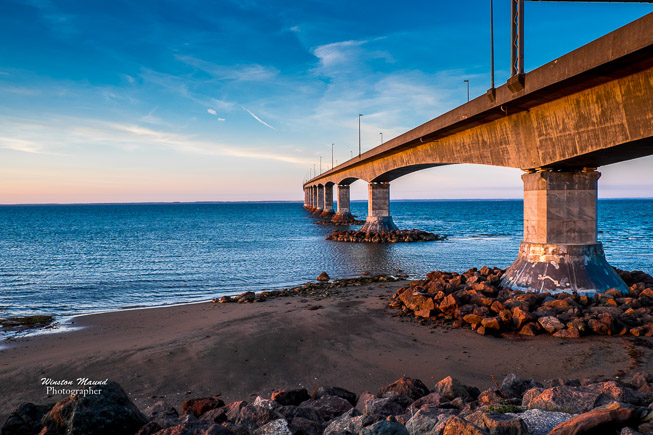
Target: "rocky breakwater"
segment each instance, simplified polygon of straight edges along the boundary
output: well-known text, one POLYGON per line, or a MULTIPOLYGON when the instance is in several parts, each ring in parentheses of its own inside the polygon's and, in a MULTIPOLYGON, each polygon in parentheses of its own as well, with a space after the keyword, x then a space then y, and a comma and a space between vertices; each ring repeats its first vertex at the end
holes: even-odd
POLYGON ((621 336, 623 335, 653 337, 653 277, 640 271, 630 272, 616 270, 629 286, 628 295, 614 289, 589 297, 576 294, 561 293, 553 295, 548 293, 529 293, 503 288, 499 285, 504 269, 483 267, 479 270, 473 268, 462 274, 436 271, 427 274, 425 280, 413 281, 406 287, 399 289, 394 295, 389 305, 434 327, 445 324, 455 327, 468 327, 482 335, 512 332, 530 336, 549 334, 562 338, 576 338, 592 334, 621 336))
POLYGON ((532 379, 523 380, 513 374, 506 376, 501 383, 484 391, 465 385, 450 377, 441 380, 430 389, 421 380, 404 377, 379 389, 376 393, 366 392, 358 395, 343 388, 328 386, 316 387, 311 394, 304 388, 274 390, 269 397, 256 396, 250 401, 223 402, 218 395, 186 400, 181 407, 181 414, 171 403, 157 402, 141 413, 117 384, 111 383, 98 399, 73 395, 51 405, 20 404, 10 415, 0 431, 1 435, 71 434, 178 435, 185 434, 326 435, 347 434, 378 435, 382 434, 405 435, 429 434, 434 435, 499 435, 607 433, 633 434, 653 432, 653 376, 640 372, 624 381, 601 378, 578 380, 551 380, 540 383, 532 379))
POLYGON ((250 291, 234 296, 228 295, 213 299, 212 303, 248 303, 263 302, 269 299, 294 296, 309 297, 314 300, 318 300, 331 297, 340 294, 343 288, 352 286, 356 287, 365 284, 384 282, 393 282, 398 281, 402 278, 389 275, 382 275, 366 276, 354 278, 344 278, 331 281, 330 278, 326 272, 323 272, 316 278, 318 282, 308 282, 303 285, 286 289, 278 290, 266 290, 257 293, 250 291))
POLYGON ((440 241, 445 240, 447 236, 442 236, 427 232, 422 231, 415 229, 410 230, 395 230, 384 232, 345 231, 335 231, 325 239, 342 242, 365 243, 390 243, 413 242, 440 241))

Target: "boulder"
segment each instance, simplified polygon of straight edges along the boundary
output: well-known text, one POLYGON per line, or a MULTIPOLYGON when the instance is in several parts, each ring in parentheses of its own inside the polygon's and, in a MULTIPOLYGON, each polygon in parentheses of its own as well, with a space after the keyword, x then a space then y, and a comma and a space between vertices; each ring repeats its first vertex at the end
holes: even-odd
POLYGON ((510 397, 515 398, 521 399, 526 391, 532 388, 542 386, 537 383, 533 379, 525 380, 520 379, 517 375, 511 373, 506 376, 503 380, 501 385, 501 389, 503 393, 510 397))
POLYGON ((10 414, 1 429, 0 434, 5 435, 22 435, 39 434, 43 426, 41 422, 44 415, 50 411, 53 405, 38 405, 28 402, 24 402, 17 406, 10 414))
POLYGON ((155 421, 151 421, 146 424, 140 428, 136 435, 153 435, 164 429, 160 424, 155 421))
POLYGON ((539 409, 531 409, 518 414, 509 413, 505 415, 515 416, 521 418, 527 426, 528 433, 534 435, 546 435, 555 427, 561 423, 573 417, 573 415, 568 413, 547 411, 539 409))
POLYGON ((411 402, 421 398, 429 394, 429 388, 420 380, 407 377, 402 377, 393 383, 384 387, 380 388, 377 394, 378 397, 384 397, 389 393, 394 393, 396 394, 410 397, 411 402))
POLYGON ((478 426, 464 419, 457 416, 451 416, 444 425, 442 435, 486 435, 489 433, 478 426))
POLYGON ((538 322, 542 327, 543 329, 552 334, 566 327, 562 322, 556 318, 552 316, 547 317, 539 317, 538 322))
POLYGON ((451 410, 438 409, 430 406, 425 406, 424 409, 421 409, 414 414, 405 424, 407 430, 412 434, 427 434, 431 432, 431 430, 448 418, 452 414, 451 410))
POLYGON ((317 278, 316 277, 317 281, 329 281, 330 279, 329 275, 324 271, 320 273, 320 274, 317 278))
POLYGON ((301 417, 295 417, 292 421, 289 426, 290 431, 292 434, 311 435, 322 435, 324 430, 323 425, 315 421, 311 420, 301 417))
POLYGON ((184 402, 182 406, 182 413, 186 414, 190 413, 198 417, 204 413, 212 409, 218 408, 224 406, 225 404, 218 396, 212 396, 214 397, 209 397, 193 399, 190 399, 184 402))
POLYGON ((425 405, 430 405, 439 406, 450 401, 437 393, 431 393, 416 400, 408 406, 407 412, 412 413, 416 412, 425 405))
POLYGON ((393 398, 385 397, 387 398, 379 398, 366 401, 363 410, 363 415, 373 416, 376 420, 404 413, 406 407, 393 400, 393 398))
POLYGON ((526 392, 523 397, 522 406, 530 408, 536 408, 551 411, 560 411, 570 413, 581 413, 586 412, 592 409, 600 396, 601 392, 582 387, 576 387, 559 386, 545 389, 534 388, 526 392))
POLYGON ((57 402, 48 413, 44 415, 42 421, 43 425, 54 431, 74 435, 83 435, 126 433, 135 433, 149 421, 132 402, 117 382, 109 382, 97 389, 101 390, 100 394, 74 395, 57 402))
POLYGON ((324 421, 328 421, 341 415, 353 408, 350 402, 340 397, 326 395, 328 396, 323 396, 318 399, 311 399, 301 403, 300 408, 306 408, 315 410, 321 417, 324 421))
POLYGON ((516 330, 520 330, 528 323, 536 321, 536 317, 526 310, 520 307, 516 307, 511 310, 514 326, 515 324, 516 330))
POLYGON ((281 418, 280 414, 273 410, 257 406, 249 405, 241 405, 246 402, 235 402, 239 404, 232 407, 227 413, 228 420, 235 425, 244 427, 251 432, 262 426, 263 426, 272 421, 281 418))
POLYGON ((251 291, 247 291, 237 296, 236 299, 237 302, 240 303, 254 302, 256 298, 256 294, 255 293, 251 291))
POLYGON ((459 397, 466 401, 475 400, 480 393, 475 387, 468 387, 462 384, 456 379, 449 376, 445 378, 436 384, 433 391, 450 400, 452 400, 459 397))
MULTIPOLYGON (((203 421, 196 421, 194 422, 184 423, 171 427, 163 429, 155 434, 158 435, 190 435, 188 434, 197 435, 234 435, 234 432, 221 425, 203 421)), ((122 434, 127 432, 116 432, 113 434, 122 434)))
POLYGON ((326 395, 340 397, 346 400, 352 404, 352 406, 356 406, 356 402, 357 398, 356 394, 345 389, 338 387, 325 386, 321 386, 314 390, 311 396, 312 399, 318 399, 326 395))
POLYGON ((288 426, 288 422, 284 419, 278 419, 270 422, 259 428, 254 431, 254 435, 292 435, 292 433, 288 426))
POLYGON ((360 432, 361 435, 410 435, 408 431, 405 426, 400 423, 396 421, 382 420, 370 426, 363 428, 360 432))
POLYGON ((179 415, 176 409, 166 402, 158 401, 146 409, 146 413, 150 418, 150 422, 155 422, 162 428, 178 425, 180 423, 179 419, 179 415))
POLYGON ((291 405, 298 406, 303 402, 310 399, 310 397, 305 387, 300 389, 285 390, 283 389, 275 390, 272 392, 271 399, 281 405, 291 405))
POLYGON ((516 415, 502 413, 491 412, 483 414, 483 420, 484 426, 490 435, 529 435, 528 429, 524 421, 516 415))
POLYGON ((324 431, 324 435, 338 435, 350 433, 353 434, 358 434, 364 426, 368 425, 374 422, 373 417, 367 416, 362 416, 360 412, 354 408, 337 418, 333 419, 325 429, 324 431))
POLYGON ((609 405, 591 410, 591 411, 578 415, 558 425, 549 432, 549 435, 571 435, 587 433, 614 433, 626 425, 629 421, 633 419, 635 412, 633 407, 616 402, 609 405))

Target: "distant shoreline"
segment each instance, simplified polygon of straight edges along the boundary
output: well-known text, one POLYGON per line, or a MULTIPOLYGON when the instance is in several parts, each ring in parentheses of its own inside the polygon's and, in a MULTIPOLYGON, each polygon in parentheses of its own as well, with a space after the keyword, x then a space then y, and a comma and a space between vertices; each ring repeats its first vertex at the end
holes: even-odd
MULTIPOLYGON (((302 204, 302 200, 284 200, 252 201, 191 201, 187 202, 183 201, 159 202, 109 202, 87 203, 22 203, 0 204, 0 207, 59 206, 96 206, 155 205, 191 205, 236 204, 302 204)), ((452 199, 444 198, 442 199, 392 199, 391 202, 476 202, 515 201, 523 201, 523 198, 492 198, 452 199)), ((636 201, 652 201, 653 197, 617 197, 613 198, 599 198, 598 201, 617 201, 621 200, 636 201)), ((351 203, 366 203, 367 200, 362 199, 351 200, 351 203)))

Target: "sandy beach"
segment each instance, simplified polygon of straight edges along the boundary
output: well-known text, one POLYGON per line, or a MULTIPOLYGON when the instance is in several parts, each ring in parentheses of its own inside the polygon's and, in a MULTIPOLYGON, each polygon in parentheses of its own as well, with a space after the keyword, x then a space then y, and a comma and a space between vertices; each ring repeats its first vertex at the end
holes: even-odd
POLYGON ((251 394, 269 395, 274 388, 315 387, 321 385, 337 385, 355 392, 374 391, 404 375, 421 379, 430 387, 439 380, 450 375, 482 389, 493 385, 491 374, 499 380, 512 371, 524 379, 583 378, 601 375, 614 378, 636 370, 653 371, 653 339, 592 336, 575 340, 565 340, 548 336, 526 337, 511 335, 500 338, 480 335, 468 329, 431 328, 399 315, 398 311, 386 307, 388 299, 404 282, 376 283, 343 288, 341 294, 320 300, 298 296, 276 298, 260 303, 236 304, 201 303, 151 309, 120 311, 75 318, 74 325, 82 330, 22 338, 9 343, 10 347, 0 351, 0 422, 4 422, 10 410, 23 401, 42 403, 58 401, 64 396, 48 396, 40 378, 67 380, 82 378, 118 381, 142 410, 156 401, 164 400, 180 409, 184 399, 220 393, 225 401, 248 399, 251 394))

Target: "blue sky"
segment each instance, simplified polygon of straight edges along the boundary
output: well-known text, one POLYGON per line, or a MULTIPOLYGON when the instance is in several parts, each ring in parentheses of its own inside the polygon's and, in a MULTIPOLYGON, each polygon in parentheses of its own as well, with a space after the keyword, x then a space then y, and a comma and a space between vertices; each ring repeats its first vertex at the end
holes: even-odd
MULTIPOLYGON (((399 134, 466 102, 465 78, 469 80, 472 99, 489 88, 489 0, 462 2, 440 1, 269 1, 247 0, 197 1, 99 1, 3 0, 0 27, 0 203, 178 201, 225 200, 302 200, 301 182, 323 155, 323 170, 331 165, 331 143, 335 144, 334 160, 342 163, 358 145, 358 113, 362 113, 362 145, 367 150, 399 134)), ((525 67, 529 71, 652 11, 651 4, 526 2, 525 67)), ((522 196, 521 170, 460 165, 421 171, 394 181, 392 198, 518 198, 522 196)), ((652 157, 601 168, 600 197, 653 197, 652 157)), ((506 83, 509 64, 509 0, 495 0, 496 85, 506 83)), ((366 187, 360 180, 352 185, 353 199, 365 197, 366 187)))

